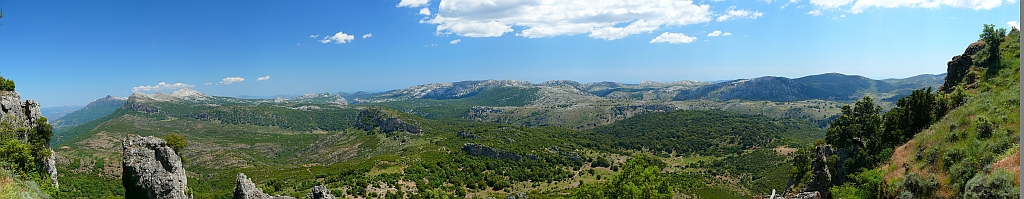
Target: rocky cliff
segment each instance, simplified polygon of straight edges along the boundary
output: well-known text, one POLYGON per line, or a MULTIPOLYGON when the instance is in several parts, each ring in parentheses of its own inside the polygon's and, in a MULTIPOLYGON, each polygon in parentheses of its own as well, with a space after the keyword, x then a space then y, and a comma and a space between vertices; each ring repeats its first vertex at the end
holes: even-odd
POLYGON ((235 187, 233 199, 296 199, 288 196, 271 196, 265 193, 260 189, 243 173, 238 173, 236 177, 237 183, 235 187))
POLYGON ((968 74, 969 67, 975 62, 973 56, 984 49, 985 45, 983 41, 978 41, 969 45, 963 54, 954 56, 951 61, 947 62, 947 76, 945 77, 945 81, 939 90, 947 92, 951 92, 955 86, 960 84, 968 74))
POLYGON ((388 114, 385 109, 372 108, 361 111, 358 115, 356 123, 354 127, 365 130, 371 130, 377 128, 386 133, 389 133, 399 131, 404 131, 415 134, 419 134, 422 133, 422 128, 418 127, 403 120, 392 114, 388 114))
POLYGON ((125 198, 176 199, 191 198, 185 194, 187 180, 181 159, 162 139, 150 136, 144 137, 132 134, 123 141, 122 183, 125 188, 125 198))
POLYGON ((30 128, 34 128, 36 120, 42 117, 39 103, 33 100, 27 100, 23 102, 22 101, 19 93, 12 91, 0 91, 0 122, 11 124, 13 128, 23 127, 30 128))

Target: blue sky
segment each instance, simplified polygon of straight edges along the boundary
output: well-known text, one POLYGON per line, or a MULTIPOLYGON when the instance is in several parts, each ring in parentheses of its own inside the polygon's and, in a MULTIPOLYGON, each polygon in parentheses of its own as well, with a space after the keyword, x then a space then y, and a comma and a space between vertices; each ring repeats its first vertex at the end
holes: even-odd
POLYGON ((381 91, 428 83, 488 79, 513 79, 537 82, 568 79, 583 82, 610 81, 636 83, 641 81, 718 80, 771 76, 796 77, 831 72, 861 75, 878 79, 945 73, 945 63, 977 38, 983 24, 996 24, 999 28, 1019 23, 1020 13, 1018 0, 899 0, 881 1, 859 0, 688 1, 654 0, 609 1, 603 0, 376 0, 316 1, 1 1, 0 6, 5 14, 0 27, 0 76, 15 80, 23 99, 37 99, 43 106, 83 105, 104 95, 127 96, 134 92, 169 92, 184 87, 219 96, 294 94, 325 92, 381 91))

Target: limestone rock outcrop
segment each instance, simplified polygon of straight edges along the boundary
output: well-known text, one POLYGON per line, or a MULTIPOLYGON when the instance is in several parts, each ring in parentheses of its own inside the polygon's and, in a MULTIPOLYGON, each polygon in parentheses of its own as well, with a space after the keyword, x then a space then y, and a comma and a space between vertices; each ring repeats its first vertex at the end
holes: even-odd
POLYGON ((49 151, 51 151, 50 155, 45 161, 43 166, 47 172, 50 176, 50 180, 54 185, 54 187, 59 188, 59 182, 57 178, 57 171, 55 167, 56 163, 55 162, 55 153, 51 150, 49 151))
POLYGON ((0 91, 0 122, 8 123, 14 125, 11 127, 16 128, 21 127, 34 128, 36 120, 42 117, 39 103, 33 100, 27 100, 22 102, 19 93, 12 91, 0 91))
POLYGON ((173 199, 180 199, 191 198, 185 194, 187 180, 181 159, 162 139, 150 136, 144 137, 132 134, 123 141, 122 183, 125 188, 125 198, 173 199))
POLYGON ((246 175, 242 173, 238 173, 236 177, 237 184, 236 185, 234 191, 233 199, 296 199, 288 196, 271 196, 265 193, 254 184, 246 175))
POLYGON ((308 198, 313 199, 335 199, 337 198, 333 195, 331 193, 326 187, 322 185, 319 185, 312 188, 312 192, 307 195, 308 198))
POLYGON ((357 121, 354 127, 365 130, 371 130, 378 127, 382 132, 389 133, 399 131, 404 131, 415 134, 419 134, 422 133, 422 128, 416 126, 394 116, 387 114, 384 109, 370 108, 362 111, 358 114, 357 121))

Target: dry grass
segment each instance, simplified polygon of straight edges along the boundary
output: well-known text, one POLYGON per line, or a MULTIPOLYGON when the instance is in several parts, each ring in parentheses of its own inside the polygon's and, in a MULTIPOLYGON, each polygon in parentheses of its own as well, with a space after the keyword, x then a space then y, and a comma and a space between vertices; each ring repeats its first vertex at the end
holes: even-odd
MULTIPOLYGON (((895 149, 892 156, 888 162, 888 164, 882 167, 887 167, 891 165, 898 168, 890 172, 885 175, 884 179, 887 181, 900 177, 904 176, 907 169, 904 169, 904 165, 908 165, 912 160, 913 155, 915 152, 913 148, 915 141, 911 140, 905 144, 900 146, 895 149)), ((908 169, 914 169, 914 167, 907 166, 908 169)))
POLYGON ((1020 155, 1020 151, 1016 151, 1013 155, 1007 157, 993 164, 992 167, 994 169, 1005 169, 1005 170, 1015 174, 1016 178, 1016 182, 1019 187, 1020 183, 1020 161, 1019 163, 1020 155))
POLYGON ((772 149, 776 152, 781 155, 786 156, 791 153, 794 152, 795 152, 799 149, 793 148, 791 148, 783 146, 779 146, 779 147, 772 149))

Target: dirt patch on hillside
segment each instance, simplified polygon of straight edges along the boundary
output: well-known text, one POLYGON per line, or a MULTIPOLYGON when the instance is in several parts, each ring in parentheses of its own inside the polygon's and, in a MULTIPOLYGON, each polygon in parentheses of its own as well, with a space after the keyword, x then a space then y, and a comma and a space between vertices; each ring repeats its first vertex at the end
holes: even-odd
POLYGON ((994 169, 1004 169, 1010 172, 1015 174, 1016 178, 1016 182, 1019 187, 1020 183, 1020 161, 1019 163, 1020 155, 1020 151, 1016 151, 1013 155, 1007 157, 993 164, 992 167, 994 169))
POLYGON ((784 156, 788 155, 793 152, 795 152, 799 149, 786 147, 782 146, 780 146, 773 149, 773 150, 779 154, 784 156))

